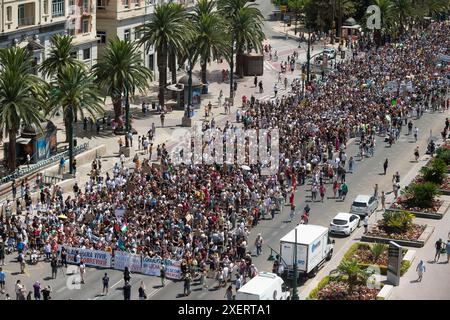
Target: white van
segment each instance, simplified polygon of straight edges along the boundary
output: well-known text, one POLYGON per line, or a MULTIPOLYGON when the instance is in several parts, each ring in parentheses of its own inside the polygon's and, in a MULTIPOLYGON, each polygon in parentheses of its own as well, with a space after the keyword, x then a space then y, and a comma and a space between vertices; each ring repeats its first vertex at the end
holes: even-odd
POLYGON ((364 195, 358 195, 352 203, 350 212, 356 214, 357 214, 363 217, 367 215, 369 216, 377 209, 378 205, 378 201, 374 196, 364 195))
POLYGON ((273 273, 267 272, 260 272, 257 276, 253 278, 237 291, 236 300, 287 300, 290 294, 288 289, 284 282, 280 277, 273 273))

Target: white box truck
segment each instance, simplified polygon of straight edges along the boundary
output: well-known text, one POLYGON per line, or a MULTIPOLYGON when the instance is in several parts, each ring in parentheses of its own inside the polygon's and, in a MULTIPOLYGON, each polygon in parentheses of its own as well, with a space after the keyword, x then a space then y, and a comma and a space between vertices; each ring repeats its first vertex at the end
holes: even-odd
POLYGON ((260 272, 257 276, 253 278, 237 291, 236 300, 288 300, 290 293, 282 278, 273 273, 265 272, 260 272))
POLYGON ((328 228, 322 226, 312 225, 305 225, 301 224, 284 236, 280 241, 280 261, 285 267, 283 275, 286 279, 292 279, 293 275, 295 254, 295 246, 297 246, 297 268, 298 276, 302 275, 306 275, 309 277, 314 277, 323 265, 325 261, 330 260, 332 256, 334 245, 334 240, 330 241, 328 228), (297 242, 295 233, 297 229, 297 242))

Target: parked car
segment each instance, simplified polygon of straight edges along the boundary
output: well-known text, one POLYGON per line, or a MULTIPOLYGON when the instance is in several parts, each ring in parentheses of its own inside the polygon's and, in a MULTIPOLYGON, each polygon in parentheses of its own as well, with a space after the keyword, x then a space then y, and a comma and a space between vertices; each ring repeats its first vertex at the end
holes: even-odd
POLYGON ((343 213, 341 212, 336 215, 333 219, 330 224, 330 233, 339 234, 343 234, 349 236, 354 230, 360 226, 360 222, 361 220, 360 216, 356 215, 357 214, 343 213))
POLYGON ((358 195, 352 203, 350 213, 352 213, 357 214, 364 217, 366 215, 370 216, 377 208, 378 206, 378 201, 374 196, 364 195, 358 195))
POLYGON ((335 49, 330 48, 326 48, 323 50, 323 54, 327 56, 329 60, 330 59, 335 59, 336 55, 336 53, 335 49))

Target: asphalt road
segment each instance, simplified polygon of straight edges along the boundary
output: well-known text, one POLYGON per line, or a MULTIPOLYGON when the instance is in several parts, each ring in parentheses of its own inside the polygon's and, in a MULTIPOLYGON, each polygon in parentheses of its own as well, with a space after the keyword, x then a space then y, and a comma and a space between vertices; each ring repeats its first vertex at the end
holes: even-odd
MULTIPOLYGON (((371 194, 375 183, 379 184, 379 191, 391 192, 392 188, 391 177, 398 170, 402 178, 418 164, 411 162, 413 158, 413 151, 416 144, 411 137, 405 136, 405 129, 403 129, 401 137, 391 148, 387 147, 382 138, 377 138, 377 145, 374 158, 367 158, 362 161, 356 161, 354 173, 346 175, 349 192, 345 201, 338 201, 328 198, 322 203, 317 202, 313 203, 309 202, 311 209, 310 223, 319 225, 328 226, 333 217, 339 212, 348 212, 352 200, 359 194, 371 194), (382 164, 385 158, 389 158, 389 168, 386 176, 380 175, 382 171, 382 164)), ((123 284, 123 277, 121 271, 88 268, 86 273, 85 284, 78 286, 79 279, 77 275, 66 274, 61 270, 56 279, 50 279, 51 272, 49 264, 42 262, 35 266, 28 266, 25 275, 17 274, 19 268, 14 255, 7 256, 7 265, 3 268, 7 275, 7 292, 14 298, 14 283, 18 278, 25 284, 28 290, 32 290, 32 284, 38 279, 42 285, 51 285, 53 290, 52 299, 94 300, 113 299, 118 300, 123 298, 122 288, 123 284), (110 290, 107 296, 101 295, 102 287, 101 279, 106 271, 110 278, 110 290)), ((138 299, 137 291, 141 281, 145 283, 148 299, 224 299, 225 289, 214 289, 215 281, 208 278, 209 289, 201 289, 193 283, 191 296, 187 297, 182 296, 183 288, 183 282, 166 281, 166 286, 161 288, 159 278, 137 274, 133 274, 131 282, 132 286, 132 299, 138 299)), ((269 246, 275 249, 279 249, 279 239, 296 226, 296 222, 287 223, 289 207, 285 207, 283 213, 276 215, 275 219, 262 221, 252 230, 249 241, 251 251, 257 234, 262 233, 265 243, 261 257, 253 257, 255 265, 261 270, 271 271, 272 262, 267 260, 270 253, 269 246)), ((437 113, 426 113, 420 120, 413 120, 414 125, 419 127, 419 139, 418 143, 422 155, 425 151, 431 129, 436 137, 442 129, 445 118, 449 114, 437 113)), ((296 41, 286 39, 270 27, 273 22, 267 22, 264 27, 264 31, 275 50, 295 49, 297 45, 296 41)), ((302 209, 309 200, 309 186, 300 186, 295 198, 297 208, 302 209)), ((260 8, 267 17, 272 10, 272 4, 268 1, 259 0, 260 8)), ((344 238, 336 238, 335 252, 339 251, 347 242, 352 240, 355 236, 344 238)), ((356 156, 358 146, 354 143, 349 143, 346 152, 348 156, 356 156)), ((276 70, 269 71, 267 69, 264 78, 269 77, 276 79, 276 70)), ((327 185, 327 198, 332 196, 331 185, 327 185)), ((305 52, 300 51, 300 60, 305 62, 305 52)), ((77 272, 75 267, 68 273, 77 272)))

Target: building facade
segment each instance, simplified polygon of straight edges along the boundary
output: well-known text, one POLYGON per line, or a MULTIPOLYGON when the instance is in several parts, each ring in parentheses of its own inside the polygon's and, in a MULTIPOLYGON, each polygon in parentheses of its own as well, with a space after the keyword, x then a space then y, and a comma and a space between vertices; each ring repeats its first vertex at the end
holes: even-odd
POLYGON ((74 36, 74 44, 75 50, 72 54, 82 61, 83 61, 90 67, 94 64, 97 58, 96 15, 96 0, 1 0, 2 6, 1 5, 0 23, 1 27, 0 38, 0 47, 2 48, 14 45, 27 47, 33 55, 35 65, 38 66, 46 57, 51 49, 50 40, 51 36, 57 33, 64 34, 66 33, 74 36))

